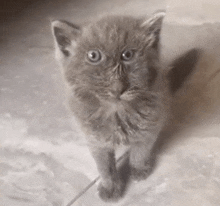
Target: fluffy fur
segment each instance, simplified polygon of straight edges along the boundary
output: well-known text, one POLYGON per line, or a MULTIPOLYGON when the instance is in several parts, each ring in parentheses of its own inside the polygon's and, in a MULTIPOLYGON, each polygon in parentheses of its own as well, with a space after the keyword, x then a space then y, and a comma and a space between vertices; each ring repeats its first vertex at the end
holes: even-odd
POLYGON ((91 152, 96 162, 101 178, 101 182, 98 189, 100 197, 104 200, 117 200, 123 193, 123 184, 119 177, 115 164, 114 150, 118 144, 130 145, 130 165, 132 177, 137 180, 143 179, 147 177, 151 169, 151 150, 161 130, 168 115, 169 101, 169 96, 168 85, 164 74, 159 62, 159 36, 164 12, 159 12, 147 18, 137 18, 126 16, 108 16, 93 22, 87 24, 81 27, 65 21, 56 21, 52 22, 52 26, 56 48, 56 55, 58 60, 61 64, 63 73, 66 81, 69 87, 69 104, 72 111, 80 123, 87 137, 91 152), (92 63, 88 57, 88 51, 98 51, 101 56, 101 60, 92 63), (125 51, 131 52, 131 57, 127 54, 130 59, 124 61, 122 56, 125 51))

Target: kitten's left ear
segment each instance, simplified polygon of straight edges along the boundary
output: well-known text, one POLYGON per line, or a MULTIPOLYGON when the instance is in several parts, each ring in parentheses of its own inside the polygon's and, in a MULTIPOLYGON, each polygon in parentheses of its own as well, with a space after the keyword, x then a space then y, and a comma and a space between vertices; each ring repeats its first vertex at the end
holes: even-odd
POLYGON ((79 27, 78 26, 63 20, 56 20, 51 23, 52 27, 52 32, 55 40, 56 50, 57 55, 64 57, 68 57, 69 56, 74 52, 74 48, 77 37, 80 35, 81 31, 79 27))
POLYGON ((146 28, 146 29, 149 34, 149 45, 153 47, 157 48, 159 40, 159 37, 162 25, 163 18, 165 17, 165 11, 159 11, 155 13, 151 16, 151 17, 145 20, 141 25, 141 27, 146 28))

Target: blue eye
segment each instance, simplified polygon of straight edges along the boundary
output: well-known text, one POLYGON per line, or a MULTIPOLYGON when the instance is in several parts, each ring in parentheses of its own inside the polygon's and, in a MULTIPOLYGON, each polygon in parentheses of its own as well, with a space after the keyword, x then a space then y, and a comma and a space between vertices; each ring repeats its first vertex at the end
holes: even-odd
POLYGON ((101 53, 99 52, 101 51, 96 50, 92 50, 88 52, 87 55, 88 60, 92 63, 97 63, 101 61, 102 57, 101 53))
POLYGON ((131 50, 125 50, 121 55, 121 59, 124 61, 128 61, 132 59, 134 54, 135 53, 131 50))

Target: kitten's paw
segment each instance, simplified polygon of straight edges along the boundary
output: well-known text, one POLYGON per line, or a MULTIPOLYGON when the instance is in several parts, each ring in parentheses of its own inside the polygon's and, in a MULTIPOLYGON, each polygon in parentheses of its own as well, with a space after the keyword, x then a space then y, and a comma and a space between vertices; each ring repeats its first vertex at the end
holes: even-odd
POLYGON ((120 199, 121 196, 122 198, 123 192, 123 185, 121 181, 119 179, 118 181, 113 183, 112 187, 106 188, 102 185, 102 183, 99 184, 98 189, 99 193, 99 197, 104 201, 109 202, 114 202, 120 199))
POLYGON ((130 168, 131 178, 132 179, 136 181, 140 181, 145 179, 149 176, 152 171, 152 167, 150 166, 144 169, 140 169, 132 167, 130 168))

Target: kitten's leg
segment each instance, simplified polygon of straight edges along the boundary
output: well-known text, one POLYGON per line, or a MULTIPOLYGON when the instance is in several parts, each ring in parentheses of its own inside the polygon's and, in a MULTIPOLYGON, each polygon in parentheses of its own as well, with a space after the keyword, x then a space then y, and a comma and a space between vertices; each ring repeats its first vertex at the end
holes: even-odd
POLYGON ((130 153, 130 157, 129 162, 130 160, 131 175, 132 179, 139 181, 147 178, 151 172, 152 170, 152 161, 151 152, 155 141, 151 141, 146 144, 145 142, 137 142, 132 144, 131 146, 130 153))
POLYGON ((116 169, 116 164, 115 159, 114 150, 107 148, 100 148, 94 147, 96 148, 90 148, 92 154, 94 158, 97 165, 97 168, 99 172, 101 178, 101 182, 98 188, 100 198, 106 201, 112 201, 116 200, 120 197, 122 196, 122 191, 123 189, 122 182, 119 177, 118 173, 116 169))

